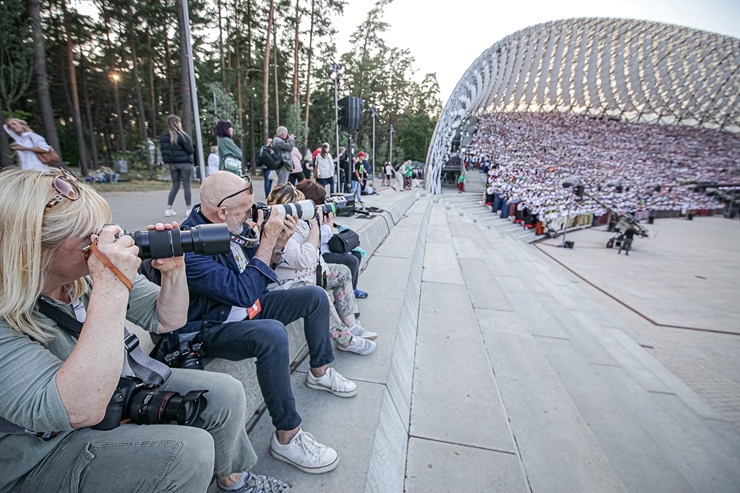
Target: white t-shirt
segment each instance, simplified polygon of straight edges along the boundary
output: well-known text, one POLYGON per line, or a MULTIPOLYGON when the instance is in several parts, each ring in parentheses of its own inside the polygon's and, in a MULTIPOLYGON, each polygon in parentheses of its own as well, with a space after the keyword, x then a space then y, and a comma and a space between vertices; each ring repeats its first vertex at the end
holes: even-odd
MULTIPOLYGON (((11 130, 7 125, 2 126, 6 132, 17 143, 26 147, 33 147, 48 151, 50 147, 43 137, 31 131, 27 131, 20 135, 11 130)), ((20 167, 25 170, 49 171, 50 167, 42 163, 39 159, 36 152, 30 151, 16 151, 18 156, 20 167)))
MULTIPOLYGON (((248 262, 248 261, 241 247, 235 243, 231 241, 231 249, 240 271, 240 273, 244 271, 248 262)), ((247 319, 248 315, 247 309, 243 307, 232 306, 230 313, 225 322, 241 321, 247 319)))
POLYGON ((219 157, 217 153, 213 153, 209 154, 207 162, 208 162, 208 175, 210 175, 218 171, 219 171, 219 157))

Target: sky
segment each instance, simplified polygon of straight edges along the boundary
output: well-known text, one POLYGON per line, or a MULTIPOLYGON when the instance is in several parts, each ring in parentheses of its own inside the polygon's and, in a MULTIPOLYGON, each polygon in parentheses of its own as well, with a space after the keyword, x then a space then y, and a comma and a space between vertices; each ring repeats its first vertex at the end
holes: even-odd
MULTIPOLYGON (((420 83, 425 73, 436 73, 442 101, 446 101, 456 85, 470 65, 488 48, 496 42, 521 29, 548 21, 578 17, 608 17, 647 20, 690 27, 740 38, 740 0, 536 0, 510 0, 503 2, 492 0, 394 0, 387 8, 384 20, 391 26, 385 37, 388 46, 409 49, 416 62, 415 66, 418 71, 415 77, 420 83)), ((365 19, 376 0, 348 0, 343 18, 335 22, 339 53, 349 51, 349 37, 365 19)))

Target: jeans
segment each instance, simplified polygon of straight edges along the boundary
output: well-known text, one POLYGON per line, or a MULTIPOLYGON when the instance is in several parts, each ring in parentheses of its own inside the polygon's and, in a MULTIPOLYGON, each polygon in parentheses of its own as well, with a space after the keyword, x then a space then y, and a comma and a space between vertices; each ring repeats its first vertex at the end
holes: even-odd
POLYGON ((183 394, 192 390, 205 389, 209 391, 205 396, 209 403, 200 415, 205 421, 204 429, 174 425, 147 425, 125 424, 107 432, 84 427, 62 438, 53 452, 23 478, 12 491, 17 492, 49 493, 61 491, 98 492, 166 492, 202 493, 206 491, 214 473, 221 476, 249 470, 256 463, 257 458, 245 430, 245 418, 246 399, 241 383, 228 375, 194 370, 173 369, 172 375, 160 389, 173 390, 183 394))
POLYGON ((311 368, 317 368, 332 362, 334 358, 328 331, 329 321, 329 303, 325 292, 316 285, 283 291, 278 290, 267 293, 260 298, 262 309, 254 319, 213 325, 204 329, 200 335, 207 355, 234 361, 255 357, 257 376, 263 398, 277 430, 292 430, 300 425, 301 418, 296 409, 290 379, 290 360, 288 336, 284 326, 300 318, 304 319, 304 332, 309 350, 311 368))
POLYGON ((266 166, 263 166, 262 169, 264 181, 264 185, 265 197, 266 199, 268 197, 272 187, 272 182, 273 180, 268 179, 268 178, 270 171, 266 166))
POLYGON ((361 197, 361 193, 360 182, 355 180, 352 180, 350 193, 354 195, 357 203, 362 203, 361 197))
POLYGON ((169 192, 167 205, 172 206, 179 189, 182 180, 185 202, 189 209, 191 205, 191 190, 190 185, 192 173, 193 165, 192 163, 170 163, 169 166, 171 175, 172 185, 170 192, 169 192))
POLYGON ((352 277, 352 283, 353 289, 357 289, 358 276, 362 257, 360 253, 356 251, 353 251, 349 253, 351 254, 327 252, 322 255, 325 262, 329 264, 330 263, 346 265, 350 270, 352 277))
POLYGON ((317 178, 317 182, 321 185, 325 187, 325 185, 329 184, 330 186, 330 194, 335 194, 335 189, 334 178, 333 176, 329 178, 317 178))

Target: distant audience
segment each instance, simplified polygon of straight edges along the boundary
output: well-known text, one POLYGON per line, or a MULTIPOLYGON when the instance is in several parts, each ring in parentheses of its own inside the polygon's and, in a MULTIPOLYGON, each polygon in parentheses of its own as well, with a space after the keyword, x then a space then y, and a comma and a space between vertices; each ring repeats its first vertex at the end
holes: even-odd
POLYGON ((480 118, 474 140, 465 150, 465 160, 488 173, 487 202, 497 211, 508 205, 512 213, 520 211, 523 217, 530 213, 553 229, 563 228, 566 215, 600 217, 607 213, 605 206, 646 219, 651 211, 660 216, 689 211, 702 211, 709 213, 723 208, 723 204, 715 198, 692 191, 688 186, 695 183, 740 183, 740 164, 737 160, 740 136, 720 131, 678 126, 637 124, 558 113, 499 113, 480 118), (572 189, 563 187, 562 182, 568 179, 576 179, 583 185, 586 194, 582 200, 571 200, 572 189), (587 196, 594 196, 601 204, 587 196))

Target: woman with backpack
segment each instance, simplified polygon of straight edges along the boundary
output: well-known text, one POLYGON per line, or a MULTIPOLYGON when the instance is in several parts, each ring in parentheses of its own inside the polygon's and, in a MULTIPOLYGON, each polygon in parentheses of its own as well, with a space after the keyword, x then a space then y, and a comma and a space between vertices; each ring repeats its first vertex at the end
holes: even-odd
POLYGON ((178 215, 172 208, 178 190, 182 181, 186 206, 185 216, 189 216, 191 209, 191 190, 190 185, 194 161, 194 150, 192 141, 182 128, 181 119, 176 115, 169 115, 167 119, 168 130, 161 134, 160 143, 162 161, 169 166, 172 184, 168 197, 167 208, 164 215, 168 217, 178 215))
POLYGON ((315 160, 314 169, 316 173, 317 182, 324 187, 328 184, 330 185, 330 194, 334 194, 335 190, 334 177, 334 160, 330 153, 330 148, 328 143, 322 143, 321 152, 316 156, 315 160))

